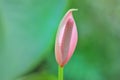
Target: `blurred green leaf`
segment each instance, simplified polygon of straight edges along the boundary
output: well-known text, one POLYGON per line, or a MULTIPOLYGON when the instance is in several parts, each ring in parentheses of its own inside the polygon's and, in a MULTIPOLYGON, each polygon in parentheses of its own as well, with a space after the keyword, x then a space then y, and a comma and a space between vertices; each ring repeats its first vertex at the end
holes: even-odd
POLYGON ((43 72, 41 73, 36 73, 26 76, 22 78, 16 80, 57 80, 57 78, 53 75, 47 73, 49 72, 43 72))
POLYGON ((0 80, 10 80, 15 78, 28 72, 34 68, 44 57, 45 54, 43 53, 47 53, 53 43, 53 39, 55 35, 56 30, 61 17, 63 13, 67 3, 65 0, 46 0, 48 1, 42 0, 2 0, 0 4, 0 14, 0 31, 4 31, 0 33, 4 33, 2 34, 0 34, 0 40, 4 40, 4 42, 0 41, 0 44, 3 44, 4 46, 3 52, 1 53, 0 54, 1 57, 0 62, 0 71, 0 75, 2 75, 2 77, 0 77, 0 80), (1 25, 2 22, 3 25, 1 25))

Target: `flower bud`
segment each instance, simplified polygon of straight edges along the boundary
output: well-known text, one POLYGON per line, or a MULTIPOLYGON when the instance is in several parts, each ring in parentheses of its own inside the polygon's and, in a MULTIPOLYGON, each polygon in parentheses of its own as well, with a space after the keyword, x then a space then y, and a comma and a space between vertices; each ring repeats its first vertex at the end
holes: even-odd
POLYGON ((78 9, 70 9, 65 15, 61 21, 59 26, 58 29, 56 37, 55 48, 55 55, 57 63, 62 67, 68 62, 72 55, 75 49, 77 42, 78 36, 77 31, 76 24, 72 15, 72 11, 76 11, 78 9))

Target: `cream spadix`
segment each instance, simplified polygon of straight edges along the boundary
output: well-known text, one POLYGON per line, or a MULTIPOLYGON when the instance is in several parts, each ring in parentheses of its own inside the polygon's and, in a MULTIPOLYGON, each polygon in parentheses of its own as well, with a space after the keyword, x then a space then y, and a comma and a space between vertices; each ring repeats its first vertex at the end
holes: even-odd
POLYGON ((59 25, 56 37, 55 48, 55 55, 57 63, 62 67, 68 62, 72 55, 76 47, 78 37, 76 25, 75 21, 72 15, 72 11, 76 11, 78 9, 70 9, 65 15, 61 21, 59 25))

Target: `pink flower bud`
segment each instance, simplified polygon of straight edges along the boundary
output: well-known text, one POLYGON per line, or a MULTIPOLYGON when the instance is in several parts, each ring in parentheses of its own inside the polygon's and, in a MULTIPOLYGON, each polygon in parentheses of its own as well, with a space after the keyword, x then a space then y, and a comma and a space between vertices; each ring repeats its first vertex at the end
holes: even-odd
POLYGON ((78 9, 70 9, 65 15, 60 23, 60 25, 59 25, 56 37, 55 48, 55 53, 56 59, 59 65, 62 67, 68 62, 72 55, 75 49, 77 42, 78 36, 77 31, 76 24, 72 15, 72 11, 76 11, 78 9))

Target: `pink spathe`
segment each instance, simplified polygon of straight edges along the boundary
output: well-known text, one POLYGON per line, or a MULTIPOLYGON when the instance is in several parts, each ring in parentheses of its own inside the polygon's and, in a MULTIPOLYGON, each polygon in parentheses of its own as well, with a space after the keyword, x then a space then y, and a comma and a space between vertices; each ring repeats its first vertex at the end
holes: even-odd
POLYGON ((72 11, 76 11, 78 9, 70 9, 65 15, 60 23, 60 25, 59 25, 56 37, 55 48, 55 55, 57 63, 62 67, 68 62, 73 54, 76 47, 77 42, 78 38, 77 27, 76 29, 76 24, 72 15, 72 11))

